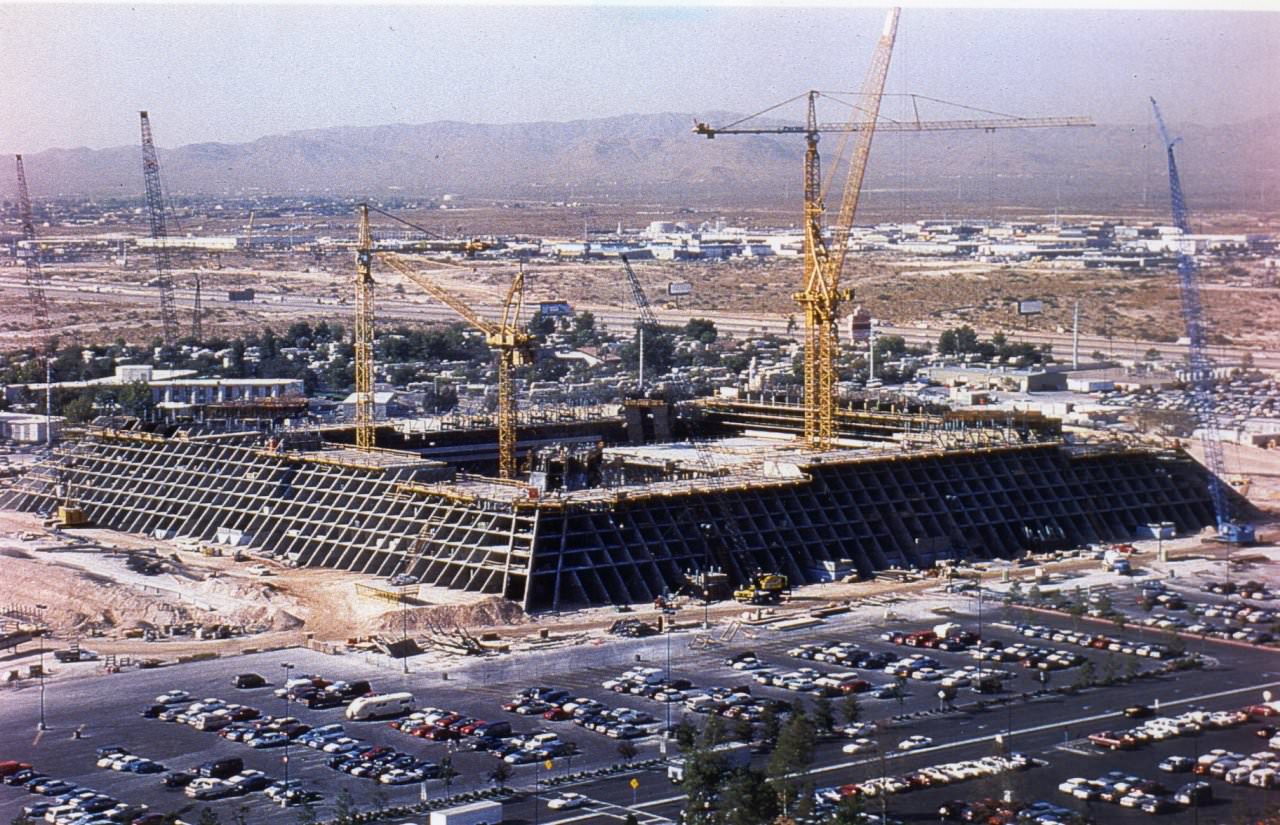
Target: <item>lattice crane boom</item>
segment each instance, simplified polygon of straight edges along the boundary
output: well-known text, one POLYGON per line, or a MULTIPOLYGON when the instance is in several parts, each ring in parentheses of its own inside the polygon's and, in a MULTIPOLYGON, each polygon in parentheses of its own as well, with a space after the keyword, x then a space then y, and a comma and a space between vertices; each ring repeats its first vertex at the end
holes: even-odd
MULTIPOLYGON (((1007 129, 1061 127, 1090 127, 1095 125, 1091 118, 1080 116, 1033 118, 1009 117, 979 119, 888 121, 880 120, 875 123, 874 132, 885 133, 972 130, 994 131, 1007 129)), ((726 126, 715 127, 702 122, 695 124, 695 133, 711 138, 721 135, 750 135, 793 134, 806 135, 812 131, 823 133, 861 132, 869 128, 867 123, 818 122, 802 126, 788 125, 769 127, 726 126)), ((818 92, 809 92, 816 96, 818 92)))
POLYGON ((53 336, 47 295, 45 289, 45 278, 40 266, 33 215, 22 154, 15 155, 20 218, 23 238, 28 246, 25 262, 26 285, 32 313, 34 350, 48 358, 53 347, 53 336))
MULTIPOLYGON (((1203 306, 1200 292, 1198 268, 1193 255, 1184 248, 1178 254, 1179 296, 1188 337, 1188 365, 1192 404, 1196 414, 1205 464, 1209 472, 1209 491, 1213 503, 1219 536, 1230 543, 1247 543, 1252 541, 1254 533, 1250 525, 1237 523, 1232 516, 1230 502, 1224 488, 1225 462, 1218 425, 1214 386, 1213 365, 1207 353, 1203 306)), ((1165 149, 1170 186, 1172 219, 1184 236, 1191 233, 1190 220, 1173 149, 1182 138, 1171 138, 1155 98, 1150 98, 1161 139, 1165 149)))
POLYGON ((645 293, 626 255, 620 255, 632 297, 639 314, 637 325, 643 327, 656 327, 658 322, 645 293))
POLYGON ((626 256, 621 254, 620 258, 625 271, 632 298, 637 308, 639 315, 636 322, 636 336, 638 351, 638 365, 637 388, 643 395, 645 384, 645 331, 656 329, 658 323, 645 293, 626 256))
POLYGON ((149 223, 150 237, 156 242, 154 250, 156 274, 156 284, 159 292, 164 346, 171 346, 177 342, 178 328, 168 246, 166 242, 168 237, 158 158, 147 111, 140 111, 144 181, 149 223))
POLYGON ((519 324, 519 316, 523 306, 524 290, 524 272, 522 267, 515 275, 504 299, 500 322, 495 322, 483 317, 464 301, 394 254, 386 251, 375 253, 376 257, 390 266, 400 274, 449 307, 471 325, 485 334, 487 344, 498 352, 498 409, 499 477, 505 479, 514 479, 517 471, 517 406, 514 387, 514 368, 533 362, 532 337, 519 324))

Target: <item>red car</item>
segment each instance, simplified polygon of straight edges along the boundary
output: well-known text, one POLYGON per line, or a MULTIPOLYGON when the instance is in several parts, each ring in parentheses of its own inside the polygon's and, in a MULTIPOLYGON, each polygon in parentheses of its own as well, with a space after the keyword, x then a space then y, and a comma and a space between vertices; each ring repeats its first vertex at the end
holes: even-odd
POLYGON ((560 707, 553 707, 543 713, 543 719, 551 721, 564 721, 572 718, 572 714, 560 707))
POLYGON ((1259 704, 1245 708, 1245 712, 1252 716, 1261 717, 1265 717, 1280 716, 1280 710, 1270 704, 1259 704))
POLYGON ((0 777, 9 776, 23 770, 27 770, 33 767, 29 764, 12 760, 0 761, 0 777))
POLYGON ((457 726, 459 731, 463 735, 473 735, 478 727, 488 724, 485 720, 471 720, 463 725, 457 726))
POLYGON ((434 741, 443 741, 456 740, 460 738, 460 734, 456 730, 446 727, 435 727, 426 734, 426 737, 434 741))
POLYGON ((862 679, 853 679, 840 684, 840 690, 846 694, 851 694, 869 691, 872 687, 871 683, 862 679))
POLYGON ((440 728, 449 728, 464 718, 458 714, 451 714, 441 718, 434 723, 435 727, 440 728))

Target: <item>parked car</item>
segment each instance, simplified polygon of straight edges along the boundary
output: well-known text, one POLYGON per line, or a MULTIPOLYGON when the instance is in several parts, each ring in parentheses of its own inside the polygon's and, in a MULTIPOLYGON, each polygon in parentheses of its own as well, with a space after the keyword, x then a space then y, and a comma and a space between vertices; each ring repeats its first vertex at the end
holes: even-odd
POLYGON ((242 673, 234 677, 232 681, 232 687, 239 689, 249 689, 262 687, 267 685, 266 679, 258 673, 242 673))

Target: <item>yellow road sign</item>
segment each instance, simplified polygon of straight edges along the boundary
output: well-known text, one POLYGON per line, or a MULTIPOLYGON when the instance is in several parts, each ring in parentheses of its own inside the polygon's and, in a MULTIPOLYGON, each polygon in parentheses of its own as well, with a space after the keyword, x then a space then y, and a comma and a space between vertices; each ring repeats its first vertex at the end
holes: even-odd
POLYGON ((629 782, 629 785, 633 791, 638 789, 640 784, 638 778, 632 777, 629 782))
POLYGON ((543 763, 544 768, 548 770, 552 770, 554 766, 553 760, 548 759, 543 763))

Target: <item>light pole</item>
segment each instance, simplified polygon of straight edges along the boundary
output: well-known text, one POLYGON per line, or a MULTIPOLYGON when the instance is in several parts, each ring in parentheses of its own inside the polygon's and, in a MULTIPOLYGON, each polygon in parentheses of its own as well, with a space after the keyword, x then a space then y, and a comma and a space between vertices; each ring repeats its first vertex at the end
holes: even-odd
MULTIPOLYGON (((664 609, 664 616, 666 627, 666 668, 665 677, 668 687, 670 686, 671 654, 671 614, 664 609)), ((665 704, 666 730, 669 736, 671 725, 670 719, 671 717, 671 703, 669 695, 665 704)))
POLYGON ((43 615, 48 606, 44 604, 35 604, 36 609, 40 610, 42 616, 38 630, 40 640, 38 674, 39 678, 39 719, 37 731, 47 731, 45 712, 45 680, 44 657, 44 639, 47 628, 43 615))
MULTIPOLYGON (((289 747, 290 741, 286 733, 286 739, 284 743, 284 755, 283 759, 284 771, 284 791, 281 796, 282 807, 286 807, 289 793, 289 747)), ((286 662, 280 664, 285 673, 285 687, 286 717, 290 715, 291 703, 291 689, 288 684, 291 671, 295 666, 286 662)))

